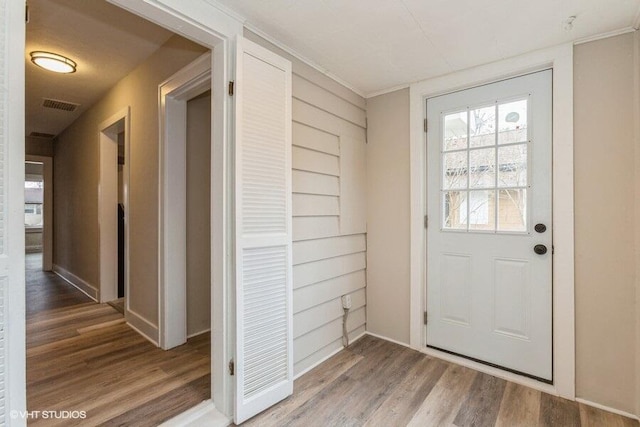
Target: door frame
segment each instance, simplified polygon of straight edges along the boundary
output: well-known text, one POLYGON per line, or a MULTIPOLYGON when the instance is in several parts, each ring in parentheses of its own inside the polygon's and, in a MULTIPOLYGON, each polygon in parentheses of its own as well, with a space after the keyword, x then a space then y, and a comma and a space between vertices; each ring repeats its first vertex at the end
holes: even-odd
POLYGON ((124 251, 125 273, 124 281, 125 295, 125 317, 127 317, 129 300, 129 192, 130 166, 130 107, 127 106, 114 114, 100 124, 99 138, 100 168, 98 195, 99 255, 99 275, 100 279, 97 300, 102 303, 117 299, 118 289, 118 224, 116 207, 118 203, 118 165, 117 161, 118 141, 118 134, 123 131, 125 135, 124 141, 125 161, 123 168, 123 201, 125 214, 124 223, 125 246, 124 251))
POLYGON ((412 348, 487 373, 573 400, 575 396, 575 322, 574 275, 573 136, 573 45, 569 43, 416 83, 410 86, 410 196, 411 204, 410 231, 410 344, 412 348), (426 327, 423 320, 423 314, 426 309, 426 252, 427 248, 425 223, 426 207, 426 135, 423 125, 426 114, 426 99, 460 90, 466 89, 550 68, 553 70, 553 131, 552 166, 553 192, 552 205, 555 254, 553 262, 553 373, 554 383, 550 385, 536 380, 426 347, 426 327))
POLYGON ((43 164, 43 182, 44 188, 43 203, 44 207, 43 212, 43 234, 42 238, 43 242, 43 252, 42 271, 52 271, 53 267, 53 157, 26 154, 24 159, 28 162, 39 162, 43 164))
POLYGON ((228 10, 206 0, 193 0, 186 2, 179 0, 107 0, 113 4, 196 42, 210 49, 212 58, 211 79, 212 92, 218 92, 221 96, 212 96, 212 137, 211 235, 212 297, 211 314, 212 327, 211 336, 211 399, 187 411, 175 419, 185 423, 203 417, 214 417, 225 426, 226 419, 233 417, 233 382, 228 370, 229 361, 233 358, 234 322, 234 286, 232 242, 234 218, 232 210, 233 190, 233 122, 233 98, 225 95, 227 85, 235 72, 234 46, 236 38, 243 35, 243 19, 228 10))
MULTIPOLYGON (((159 247, 158 262, 159 291, 158 310, 159 314, 158 335, 159 346, 166 350, 184 344, 187 340, 187 293, 186 280, 187 270, 186 261, 187 243, 186 239, 187 229, 186 211, 187 207, 186 193, 187 113, 187 101, 211 89, 211 75, 212 59, 210 53, 206 53, 177 72, 159 85, 159 121, 160 125, 159 176, 160 187, 159 200, 159 247)), ((212 94, 212 104, 214 97, 220 94, 212 94)))

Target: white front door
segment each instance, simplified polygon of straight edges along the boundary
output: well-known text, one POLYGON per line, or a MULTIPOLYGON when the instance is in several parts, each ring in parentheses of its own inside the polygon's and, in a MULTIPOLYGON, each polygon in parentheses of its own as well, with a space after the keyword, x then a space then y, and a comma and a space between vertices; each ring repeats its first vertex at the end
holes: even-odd
POLYGON ((552 381, 552 231, 551 227, 552 175, 552 71, 548 70, 433 98, 427 101, 428 132, 427 137, 428 177, 427 211, 429 222, 427 232, 427 345, 548 381, 552 381))

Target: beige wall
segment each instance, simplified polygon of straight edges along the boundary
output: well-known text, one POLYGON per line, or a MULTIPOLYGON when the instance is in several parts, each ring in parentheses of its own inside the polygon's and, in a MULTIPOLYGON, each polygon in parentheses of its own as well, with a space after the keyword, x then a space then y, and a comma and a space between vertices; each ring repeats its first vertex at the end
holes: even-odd
POLYGON ((367 195, 367 328, 370 332, 407 343, 409 342, 409 268, 410 248, 409 235, 410 207, 409 142, 409 89, 405 89, 389 94, 367 99, 368 141, 366 153, 368 170, 367 195))
POLYGON ((29 155, 33 155, 49 157, 53 157, 53 140, 44 138, 25 137, 25 154, 29 155))
POLYGON ((187 102, 187 138, 186 161, 187 170, 186 185, 187 236, 186 259, 187 283, 187 335, 190 336, 210 329, 210 313, 211 269, 210 206, 211 196, 210 192, 211 160, 211 93, 208 92, 187 102))
POLYGON ((636 310, 635 231, 640 225, 634 221, 635 192, 637 184, 633 178, 637 171, 635 161, 635 146, 634 87, 634 35, 629 34, 576 46, 574 59, 575 225, 576 319, 576 390, 579 397, 633 413, 639 397, 635 395, 636 310))
POLYGON ((158 84, 201 55, 206 49, 175 35, 164 45, 112 88, 101 100, 88 110, 56 139, 54 146, 54 213, 54 263, 73 273, 97 289, 99 277, 97 207, 99 168, 99 127, 102 122, 127 106, 131 108, 130 162, 129 215, 130 239, 130 299, 129 304, 132 310, 153 324, 157 325, 158 307, 158 84))
MULTIPOLYGON (((640 201, 640 183, 633 179, 640 173, 640 152, 636 133, 640 106, 634 90, 634 79, 640 79, 640 69, 634 67, 634 51, 638 55, 637 35, 629 34, 576 46, 575 51, 575 216, 576 330, 576 384, 578 397, 631 413, 640 413, 640 353, 640 288, 640 238, 640 213, 635 207, 640 201)), ((367 103, 368 129, 368 247, 367 326, 369 331, 407 343, 409 339, 409 283, 408 266, 409 244, 409 99, 406 89, 369 99, 367 103)))

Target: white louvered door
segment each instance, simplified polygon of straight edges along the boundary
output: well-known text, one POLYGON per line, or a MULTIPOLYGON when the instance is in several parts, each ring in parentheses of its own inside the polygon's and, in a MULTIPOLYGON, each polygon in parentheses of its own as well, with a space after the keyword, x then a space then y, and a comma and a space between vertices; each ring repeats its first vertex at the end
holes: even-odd
POLYGON ((291 172, 291 62, 245 39, 239 39, 237 44, 236 109, 235 193, 236 243, 236 297, 235 422, 240 423, 290 395, 293 389, 292 277, 291 172))

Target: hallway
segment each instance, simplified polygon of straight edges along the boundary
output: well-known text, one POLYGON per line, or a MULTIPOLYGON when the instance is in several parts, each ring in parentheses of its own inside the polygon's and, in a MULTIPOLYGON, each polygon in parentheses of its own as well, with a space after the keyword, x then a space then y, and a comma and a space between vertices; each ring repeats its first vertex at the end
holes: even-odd
POLYGON ((73 420, 29 419, 29 425, 121 425, 154 426, 210 397, 210 337, 208 333, 190 339, 187 344, 168 351, 157 348, 127 325, 122 315, 108 304, 98 304, 53 273, 40 271, 41 254, 29 254, 26 258, 27 366, 27 406, 29 411, 86 411, 86 418, 73 420))

